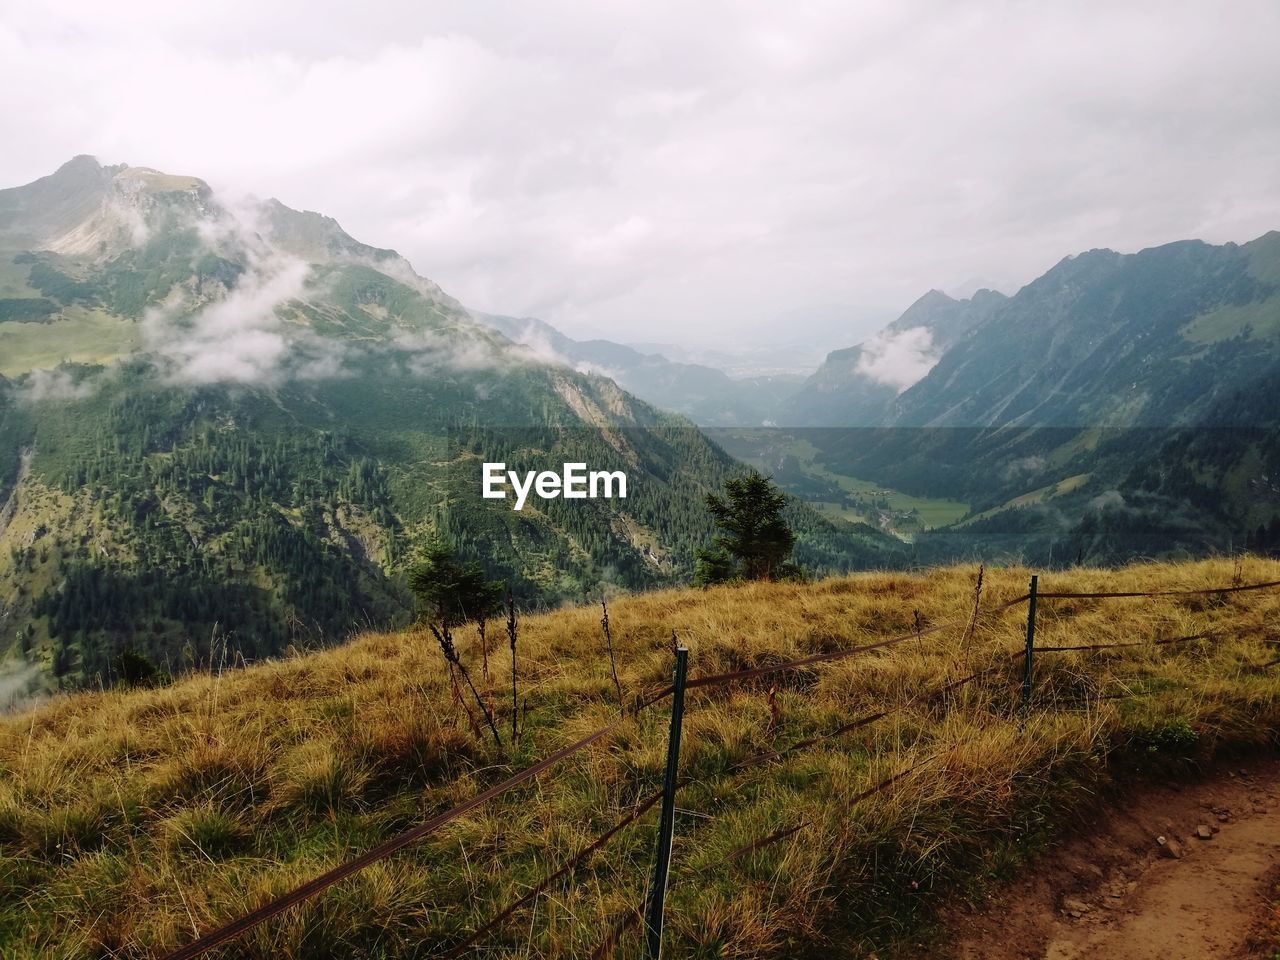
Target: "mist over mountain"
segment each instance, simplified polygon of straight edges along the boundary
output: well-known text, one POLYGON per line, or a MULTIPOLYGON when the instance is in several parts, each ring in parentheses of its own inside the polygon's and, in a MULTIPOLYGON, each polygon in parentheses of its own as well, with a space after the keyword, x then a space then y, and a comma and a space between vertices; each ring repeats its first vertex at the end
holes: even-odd
POLYGON ((659 353, 604 339, 581 341, 571 339, 541 320, 476 313, 474 318, 533 350, 537 355, 583 372, 608 376, 629 392, 656 406, 679 413, 704 426, 759 426, 768 421, 779 404, 794 391, 803 378, 793 375, 764 375, 732 377, 722 370, 705 364, 674 361, 659 353))
POLYGON ((715 433, 733 452, 757 461, 824 514, 794 504, 800 561, 815 572, 963 557, 1106 562, 1139 554, 1192 554, 1269 541, 1280 513, 1276 385, 1280 380, 1280 233, 1240 245, 1185 241, 1126 255, 1100 249, 1068 257, 1011 296, 984 289, 963 300, 930 290, 874 337, 832 353, 808 379, 742 378, 609 340, 574 341, 543 321, 471 312, 393 251, 354 240, 333 219, 268 200, 223 200, 199 179, 77 157, 49 176, 0 195, 0 638, 58 677, 101 675, 126 648, 178 666, 209 656, 216 641, 252 657, 341 638, 356 624, 401 623, 411 612, 401 573, 423 543, 443 536, 533 602, 552 603, 603 588, 635 588, 681 581, 712 532, 702 499, 740 465, 675 410, 711 430, 786 425, 755 440, 715 433), (479 463, 491 460, 530 470, 576 460, 631 473, 633 495, 616 502, 539 501, 521 512, 478 498, 479 463))
POLYGON ((826 363, 783 408, 784 424, 829 428, 803 432, 818 466, 842 476, 873 478, 886 487, 970 504, 966 518, 917 540, 916 549, 943 555, 1013 555, 1048 563, 1053 557, 1108 562, 1141 554, 1200 553, 1267 541, 1280 516, 1280 419, 1272 401, 1280 376, 1280 233, 1271 232, 1245 244, 1181 241, 1127 255, 1099 249, 1068 257, 1009 298, 986 290, 962 302, 931 291, 872 341, 830 355, 826 363))
MULTIPOLYGON (((566 364, 539 344, 518 343, 483 323, 395 252, 356 241, 330 218, 267 200, 222 200, 202 180, 126 165, 105 166, 83 155, 29 185, 0 191, 0 647, 15 648, 58 678, 109 676, 119 655, 128 650, 176 670, 230 650, 248 658, 339 640, 357 626, 403 623, 412 612, 402 573, 423 544, 441 537, 506 581, 526 603, 555 603, 591 592, 679 582, 711 532, 702 497, 739 466, 686 421, 643 402, 594 369, 634 366, 636 352, 596 345, 566 364), (535 500, 520 511, 480 496, 480 464, 503 460, 514 470, 558 469, 568 460, 629 474, 626 500, 535 500)), ((898 545, 870 528, 831 523, 795 504, 800 559, 816 571, 874 564, 898 545)), ((654 392, 695 380, 657 359, 654 392)))
POLYGON ((980 290, 970 299, 958 300, 932 289, 909 307, 899 318, 864 343, 830 353, 816 372, 781 407, 775 418, 781 425, 806 426, 877 425, 888 412, 895 398, 927 375, 944 353, 967 333, 982 322, 1007 298, 991 290, 980 290))

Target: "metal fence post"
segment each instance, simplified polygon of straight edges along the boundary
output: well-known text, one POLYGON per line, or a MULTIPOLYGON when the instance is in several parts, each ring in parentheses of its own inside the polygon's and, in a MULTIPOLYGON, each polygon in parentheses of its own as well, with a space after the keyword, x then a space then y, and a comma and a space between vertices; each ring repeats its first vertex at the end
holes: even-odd
POLYGON ((1038 575, 1031 575, 1028 598, 1028 614, 1026 634, 1026 643, 1024 659, 1024 673, 1022 695, 1022 709, 1024 716, 1028 708, 1032 690, 1034 645, 1035 635, 1035 624, 1037 605, 1038 575))
POLYGON ((671 721, 654 869, 645 909, 646 937, 646 958, 656 960, 660 957, 665 903, 674 830, 675 801, 688 657, 688 648, 677 647, 676 654, 671 721))

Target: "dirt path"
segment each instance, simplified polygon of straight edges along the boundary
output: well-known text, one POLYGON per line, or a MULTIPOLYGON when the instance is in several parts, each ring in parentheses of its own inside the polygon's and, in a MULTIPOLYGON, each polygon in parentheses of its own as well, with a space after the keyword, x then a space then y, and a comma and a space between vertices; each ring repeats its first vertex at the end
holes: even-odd
POLYGON ((1067 841, 975 913, 957 909, 944 914, 947 947, 927 954, 961 960, 1166 960, 1272 958, 1256 940, 1275 899, 1275 882, 1280 876, 1280 760, 1266 758, 1221 769, 1199 783, 1141 789, 1075 829, 1067 841), (1207 827, 1210 839, 1200 839, 1197 827, 1207 827))

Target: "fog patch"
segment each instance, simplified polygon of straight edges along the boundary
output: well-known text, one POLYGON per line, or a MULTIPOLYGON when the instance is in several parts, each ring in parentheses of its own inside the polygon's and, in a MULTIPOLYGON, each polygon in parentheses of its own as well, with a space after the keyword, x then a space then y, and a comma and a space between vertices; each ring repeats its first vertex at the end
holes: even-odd
POLYGON ((1002 470, 1003 476, 1006 481, 1016 480, 1023 477, 1036 475, 1044 471, 1048 463, 1045 457, 1038 455, 1031 455, 1010 461, 1002 470))
POLYGON ((8 713, 34 706, 47 697, 45 675, 37 665, 25 661, 11 659, 0 662, 0 713, 8 713))
POLYGON ((401 331, 394 336, 390 346, 403 355, 407 371, 416 376, 434 375, 444 370, 463 372, 479 372, 509 369, 520 363, 539 363, 543 360, 531 351, 514 349, 505 341, 477 327, 474 332, 459 330, 448 336, 431 331, 401 331))
POLYGON ((254 264, 225 297, 198 309, 194 314, 178 320, 166 307, 148 311, 143 326, 150 349, 171 361, 168 380, 188 385, 202 385, 216 382, 261 383, 276 379, 291 349, 276 307, 303 294, 310 268, 300 261, 275 257, 254 264))
POLYGON ((856 370, 875 381, 892 387, 901 393, 924 377, 940 359, 941 351, 934 344, 931 331, 922 325, 897 332, 884 331, 862 344, 856 370))
POLYGON ((1103 492, 1089 501, 1086 508, 1092 512, 1115 511, 1128 509, 1128 505, 1123 495, 1118 490, 1112 489, 1103 492))
POLYGON ((521 347, 531 353, 536 360, 546 364, 566 368, 585 375, 597 375, 616 380, 620 374, 618 370, 584 360, 577 360, 557 350, 553 343, 550 333, 541 325, 534 321, 525 321, 519 330, 512 335, 512 339, 521 347))
POLYGON ((19 385, 15 395, 20 402, 37 403, 45 401, 78 400, 90 397, 97 391, 99 384, 99 377, 76 376, 64 368, 57 368, 52 370, 36 369, 25 376, 19 385))
POLYGON ((544 362, 553 365, 573 368, 574 364, 572 360, 555 349, 550 336, 547 331, 532 321, 526 321, 514 338, 516 342, 531 352, 535 357, 544 362))

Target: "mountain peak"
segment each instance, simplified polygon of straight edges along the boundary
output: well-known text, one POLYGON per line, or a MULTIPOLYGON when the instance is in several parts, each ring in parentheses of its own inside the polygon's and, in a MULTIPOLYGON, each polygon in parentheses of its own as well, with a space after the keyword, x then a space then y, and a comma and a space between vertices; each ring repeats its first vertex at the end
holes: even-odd
POLYGON ((54 175, 84 171, 96 171, 102 169, 102 165, 95 156, 88 154, 78 154, 58 167, 54 175))
POLYGON ((940 289, 932 288, 917 300, 913 306, 920 305, 932 305, 945 303, 949 304, 957 302, 956 298, 950 296, 940 289))
POLYGON ((165 194, 187 194, 204 200, 212 197, 212 190, 205 181, 195 177, 167 174, 149 167, 131 166, 125 165, 114 175, 113 181, 119 191, 127 195, 146 194, 154 196, 165 194))
POLYGON ((371 246, 360 242, 345 231, 336 219, 317 212, 292 208, 272 197, 262 204, 270 234, 271 240, 295 255, 312 262, 323 262, 335 257, 355 255, 374 261, 381 261, 399 257, 395 251, 371 246))
POLYGON ((919 326, 932 327, 940 316, 949 316, 962 302, 955 299, 938 289, 931 289, 915 301, 892 323, 886 329, 892 332, 904 330, 919 326))
POLYGON ((125 167, 103 167, 94 156, 82 154, 74 157, 59 167, 55 172, 20 186, 0 190, 0 237, 5 238, 7 246, 21 247, 34 246, 73 227, 92 215, 99 207, 114 175, 125 167))

